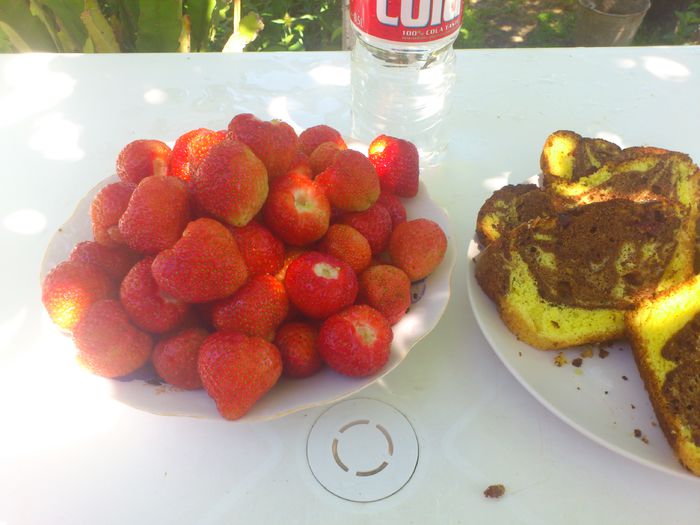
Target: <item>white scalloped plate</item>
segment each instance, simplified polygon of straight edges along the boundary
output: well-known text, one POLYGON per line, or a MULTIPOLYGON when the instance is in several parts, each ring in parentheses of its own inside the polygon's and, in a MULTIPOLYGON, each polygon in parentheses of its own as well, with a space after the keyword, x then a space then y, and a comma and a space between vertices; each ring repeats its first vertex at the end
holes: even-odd
POLYGON ((601 359, 598 347, 589 346, 569 349, 560 353, 567 361, 560 368, 553 363, 559 352, 538 350, 518 340, 501 321, 496 306, 484 293, 476 281, 474 257, 480 252, 476 240, 471 240, 468 251, 467 285, 469 300, 480 328, 493 350, 513 376, 539 401, 549 410, 572 427, 596 442, 615 452, 646 466, 688 479, 700 481, 679 463, 660 429, 628 344, 619 341, 605 349, 610 353, 607 357, 601 359), (591 357, 580 357, 587 348, 593 351, 591 357), (572 360, 581 358, 581 367, 572 366, 572 360), (642 434, 635 436, 635 429, 642 434))
MULTIPOLYGON (((431 200, 422 182, 416 198, 404 200, 409 218, 425 217, 439 223, 448 236, 448 247, 444 260, 435 272, 422 282, 414 285, 412 291, 416 300, 404 318, 394 326, 394 338, 388 363, 379 373, 365 378, 353 378, 342 376, 327 368, 314 376, 303 380, 281 379, 269 393, 264 396, 242 420, 248 421, 273 419, 301 410, 330 403, 359 392, 398 366, 415 344, 436 326, 448 303, 450 294, 450 277, 456 258, 450 235, 451 230, 447 214, 431 200)), ((153 371, 147 368, 120 380, 108 380, 112 397, 132 407, 159 415, 173 415, 203 418, 220 418, 214 403, 203 390, 185 391, 159 382, 153 371)), ((119 179, 113 176, 100 183, 86 194, 66 223, 58 230, 49 243, 41 268, 41 281, 50 269, 67 258, 74 245, 81 241, 92 239, 89 210, 93 198, 102 187, 119 179)))

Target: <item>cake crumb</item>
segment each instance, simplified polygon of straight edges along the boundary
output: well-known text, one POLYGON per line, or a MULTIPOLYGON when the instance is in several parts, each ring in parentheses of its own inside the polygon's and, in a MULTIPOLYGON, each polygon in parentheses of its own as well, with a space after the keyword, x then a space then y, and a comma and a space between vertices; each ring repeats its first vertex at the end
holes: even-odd
POLYGON ((520 350, 518 353, 519 357, 522 357, 522 353, 520 350))
POLYGON ((505 488, 503 484, 494 484, 496 485, 491 485, 484 490, 484 496, 488 498, 494 498, 496 499, 502 497, 505 493, 505 488))
POLYGON ((648 445, 649 441, 647 437, 641 430, 637 428, 638 429, 634 429, 634 437, 640 439, 643 443, 648 445))
POLYGON ((554 363, 556 367, 561 367, 568 363, 568 361, 564 355, 564 354, 560 352, 557 355, 554 359, 554 363))
POLYGON ((603 392, 605 393, 603 394, 608 395, 609 392, 607 390, 603 392))
POLYGON ((593 351, 590 347, 586 349, 579 355, 583 358, 591 358, 593 355, 593 351))
POLYGON ((636 409, 636 406, 633 404, 630 405, 632 409, 636 409))
POLYGON ((622 377, 623 380, 627 381, 628 379, 628 377, 624 375, 622 377))
POLYGON ((577 368, 582 366, 583 360, 579 357, 574 359, 573 359, 571 364, 575 367, 577 367, 577 368))
POLYGON ((609 351, 602 348, 600 348, 599 351, 599 356, 601 359, 605 359, 609 355, 609 351))

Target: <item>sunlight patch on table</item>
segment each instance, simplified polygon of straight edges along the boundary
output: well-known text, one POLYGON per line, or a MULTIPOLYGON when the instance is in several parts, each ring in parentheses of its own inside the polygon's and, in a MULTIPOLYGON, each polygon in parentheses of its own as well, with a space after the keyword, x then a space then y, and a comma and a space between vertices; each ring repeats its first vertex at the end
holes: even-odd
POLYGON ((144 93, 143 97, 146 102, 150 104, 157 105, 162 104, 167 101, 168 97, 168 93, 161 89, 157 88, 153 88, 148 90, 144 93))
POLYGON ((350 86, 350 73, 349 69, 337 66, 321 65, 311 70, 309 74, 317 84, 337 86, 350 86))
POLYGON ((691 74, 689 69, 683 64, 674 60, 662 57, 655 57, 642 57, 642 63, 644 68, 653 75, 663 80, 678 81, 688 78, 691 74))
POLYGON ((40 233, 45 229, 47 222, 46 218, 40 211, 33 209, 21 209, 10 213, 3 218, 2 223, 3 227, 10 232, 22 235, 34 235, 40 233))
POLYGON ((509 171, 507 171, 502 173, 500 177, 493 177, 485 179, 482 183, 483 187, 491 191, 495 191, 507 185, 508 184, 512 174, 513 173, 509 171))
POLYGON ((629 58, 624 58, 617 60, 617 64, 620 68, 625 69, 631 69, 636 68, 638 64, 636 60, 629 58))
POLYGON ((38 119, 37 128, 31 137, 28 144, 30 148, 41 153, 46 158, 52 160, 74 161, 81 160, 85 155, 84 151, 78 145, 82 127, 75 123, 66 119, 62 113, 53 113, 38 119))
POLYGON ((70 96, 73 92, 77 81, 66 73, 53 71, 48 68, 54 59, 51 55, 37 54, 33 55, 22 54, 8 62, 2 71, 3 81, 9 89, 0 98, 0 126, 8 126, 53 107, 70 96))
POLYGON ((622 137, 615 133, 607 131, 601 131, 597 133, 596 132, 595 137, 598 138, 603 139, 618 145, 622 147, 623 143, 622 137))
POLYGON ((267 112, 271 119, 279 119, 290 125, 299 135, 304 129, 292 116, 289 111, 289 99, 285 96, 271 98, 267 108, 267 112))
POLYGON ((108 382, 81 369, 74 359, 76 350, 70 338, 51 330, 42 334, 32 348, 28 348, 9 366, 2 369, 0 387, 0 409, 5 419, 16 423, 3 429, 2 435, 3 445, 0 449, 0 458, 7 456, 16 459, 19 455, 40 453, 47 450, 58 450, 67 444, 87 441, 93 436, 110 432, 114 427, 118 406, 108 399, 108 382))
POLYGON ((18 334, 26 319, 27 315, 27 307, 21 309, 11 317, 0 322, 0 349, 6 347, 14 337, 18 334))

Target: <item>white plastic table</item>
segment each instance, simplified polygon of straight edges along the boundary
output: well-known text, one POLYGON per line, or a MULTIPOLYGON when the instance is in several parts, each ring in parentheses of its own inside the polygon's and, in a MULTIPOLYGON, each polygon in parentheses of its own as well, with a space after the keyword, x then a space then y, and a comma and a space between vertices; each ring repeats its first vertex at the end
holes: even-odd
POLYGON ((432 197, 450 213, 458 260, 452 279, 452 300, 438 327, 414 349, 396 370, 358 395, 386 402, 406 415, 417 435, 420 456, 412 479, 394 495, 371 504, 345 501, 321 487, 307 463, 307 436, 322 407, 268 422, 251 424, 150 415, 119 404, 70 374, 55 374, 61 353, 71 342, 57 335, 41 305, 37 270, 48 241, 84 193, 113 170, 114 158, 124 144, 139 137, 169 140, 194 127, 223 128, 234 114, 249 111, 266 118, 279 117, 301 128, 323 122, 349 133, 349 54, 343 53, 208 55, 0 55, 0 245, 1 249, 0 356, 0 525, 111 523, 293 523, 644 524, 691 524, 700 522, 700 481, 675 477, 635 463, 584 437, 541 406, 506 370, 484 339, 471 312, 466 292, 466 252, 479 204, 505 180, 519 181, 538 172, 538 155, 545 137, 554 129, 569 128, 589 137, 605 132, 629 145, 650 144, 683 151, 700 161, 700 47, 652 48, 460 51, 451 148, 446 164, 424 176, 432 197), (494 483, 504 483, 507 493, 500 499, 485 499, 483 489, 494 483))

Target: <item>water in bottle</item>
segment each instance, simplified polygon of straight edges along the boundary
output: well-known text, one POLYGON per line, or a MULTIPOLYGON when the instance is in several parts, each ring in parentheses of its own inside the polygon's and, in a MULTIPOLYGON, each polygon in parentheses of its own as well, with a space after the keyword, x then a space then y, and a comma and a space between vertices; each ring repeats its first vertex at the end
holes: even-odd
POLYGON ((368 143, 379 134, 385 134, 413 141, 418 148, 423 166, 439 161, 449 142, 449 114, 451 95, 455 81, 455 59, 453 43, 461 26, 463 0, 350 0, 350 15, 356 38, 352 53, 351 72, 352 98, 352 131, 355 138, 368 143))

